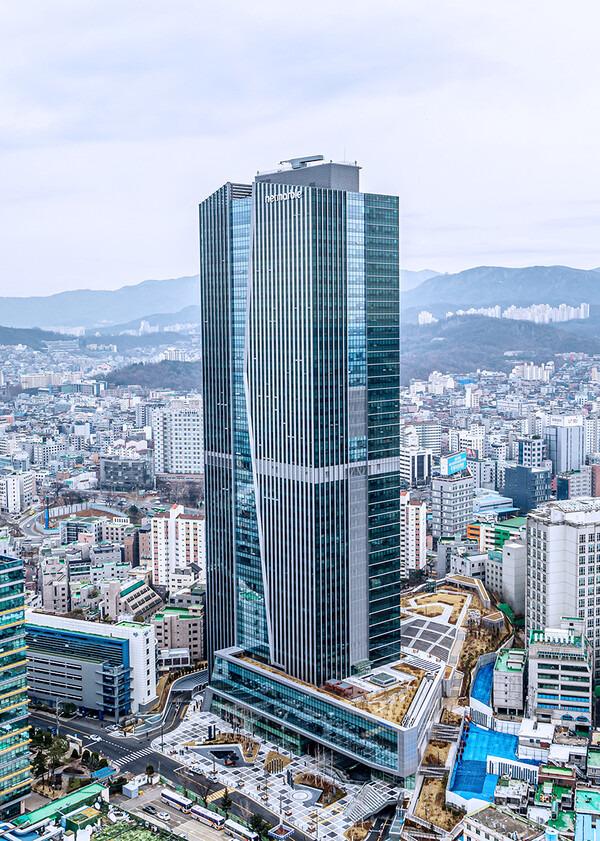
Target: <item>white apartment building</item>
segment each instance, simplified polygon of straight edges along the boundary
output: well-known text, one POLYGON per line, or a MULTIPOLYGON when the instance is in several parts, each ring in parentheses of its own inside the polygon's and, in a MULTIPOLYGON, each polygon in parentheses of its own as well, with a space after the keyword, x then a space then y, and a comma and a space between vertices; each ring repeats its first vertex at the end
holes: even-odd
POLYGON ((481 391, 473 386, 467 386, 465 389, 465 407, 474 410, 478 410, 480 403, 481 391))
POLYGON ((529 638, 529 673, 528 716, 558 726, 581 730, 589 730, 592 725, 592 700, 593 684, 592 651, 585 636, 583 620, 563 619, 559 627, 531 631, 529 638))
POLYGON ((415 421, 404 426, 400 429, 401 446, 408 446, 413 445, 425 449, 430 450, 435 457, 441 455, 441 425, 439 421, 415 421))
POLYGON ((516 456, 518 464, 528 467, 541 467, 544 461, 545 443, 540 437, 536 438, 532 437, 517 438, 516 445, 516 456))
POLYGON ((177 582, 180 578, 182 569, 195 563, 200 569, 200 581, 206 581, 205 563, 205 548, 204 517, 200 515, 186 515, 183 506, 175 505, 167 512, 155 515, 151 521, 151 558, 154 584, 166 586, 171 590, 177 589, 177 582))
POLYGON ((31 471, 26 472, 10 474, 0 476, 0 509, 15 514, 20 513, 31 506, 35 495, 35 474, 31 471))
POLYGON ((188 356, 185 351, 174 347, 169 347, 159 355, 159 361, 163 360, 170 361, 181 361, 183 362, 188 360, 188 356))
POLYGON ((441 476, 432 478, 432 533, 434 538, 451 537, 457 534, 466 534, 467 525, 473 518, 474 481, 467 469, 449 476, 441 476))
POLYGON ((400 557, 403 577, 407 577, 409 570, 425 569, 426 561, 426 505, 424 501, 412 500, 409 492, 401 492, 400 499, 400 557))
POLYGON ((592 652, 595 677, 600 679, 600 498, 582 498, 548 503, 527 515, 527 573, 526 630, 528 637, 534 629, 560 628, 563 617, 580 618, 584 623, 584 630, 592 652))
POLYGON ((485 488, 491 490, 495 490, 499 485, 497 480, 498 466, 498 462, 492 459, 473 459, 467 458, 467 464, 469 471, 473 477, 476 488, 485 488))
POLYGON ((66 452, 67 446, 64 436, 62 440, 53 440, 33 442, 24 444, 32 463, 42 466, 47 466, 51 461, 56 460, 58 456, 66 452))
POLYGON ((600 417, 597 415, 591 415, 584 418, 585 440, 585 451, 586 455, 595 453, 600 451, 600 417))
POLYGON ((432 451, 420 448, 418 445, 400 446, 399 457, 399 473, 401 481, 407 486, 411 488, 422 486, 428 483, 431 477, 432 472, 433 460, 432 451))
POLYGON ((153 432, 155 473, 159 475, 170 474, 203 474, 203 420, 202 401, 198 399, 172 401, 167 407, 154 409, 152 413, 152 428, 153 432))
POLYGON ((485 449, 486 433, 485 428, 482 424, 471 423, 468 429, 449 429, 449 446, 450 452, 456 452, 467 451, 468 455, 483 458, 485 454, 485 449))
POLYGON ((528 381, 538 380, 545 382, 549 382, 554 373, 554 363, 550 362, 546 364, 537 365, 532 362, 526 362, 522 363, 518 363, 513 369, 510 375, 511 378, 522 379, 528 381))

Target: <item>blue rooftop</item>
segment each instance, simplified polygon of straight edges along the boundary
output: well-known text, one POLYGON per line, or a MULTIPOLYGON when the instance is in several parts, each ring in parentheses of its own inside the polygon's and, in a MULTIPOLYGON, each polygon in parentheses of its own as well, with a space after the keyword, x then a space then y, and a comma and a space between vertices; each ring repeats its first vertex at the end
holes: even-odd
POLYGON ((492 756, 524 762, 534 765, 539 765, 537 761, 518 760, 517 752, 518 746, 518 736, 486 729, 471 722, 470 728, 466 736, 462 759, 456 761, 451 784, 450 790, 467 799, 476 798, 489 802, 493 802, 494 790, 497 784, 498 776, 486 773, 487 757, 492 756))
POLYGON ((597 841, 600 837, 600 820, 591 814, 577 813, 576 816, 575 837, 575 841, 597 841))
POLYGON ((493 679, 494 664, 493 662, 480 668, 476 677, 472 688, 471 697, 489 706, 491 705, 491 699, 493 679))

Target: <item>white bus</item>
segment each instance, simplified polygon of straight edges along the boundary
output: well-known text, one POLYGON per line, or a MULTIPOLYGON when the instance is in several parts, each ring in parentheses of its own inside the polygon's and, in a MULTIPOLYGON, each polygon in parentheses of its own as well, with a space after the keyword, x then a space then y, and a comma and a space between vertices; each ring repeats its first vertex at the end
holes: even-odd
POLYGON ((174 791, 168 790, 163 790, 161 793, 161 799, 165 802, 173 806, 186 814, 190 812, 193 802, 192 800, 174 791))
POLYGON ((230 836, 239 839, 242 841, 258 841, 259 835, 255 832, 242 826, 239 824, 229 819, 225 821, 224 825, 225 833, 230 836))
POLYGON ((225 822, 225 818, 201 806, 194 804, 190 810, 190 815, 199 821, 219 830, 223 829, 225 822))

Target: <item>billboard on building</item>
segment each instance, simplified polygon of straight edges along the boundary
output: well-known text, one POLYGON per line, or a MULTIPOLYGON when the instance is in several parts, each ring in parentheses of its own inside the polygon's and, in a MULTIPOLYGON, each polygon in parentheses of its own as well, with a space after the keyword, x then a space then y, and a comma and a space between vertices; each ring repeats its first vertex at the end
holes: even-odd
POLYGON ((550 416, 549 423, 550 426, 567 427, 578 427, 583 425, 583 415, 563 416, 550 416))
POLYGON ((442 475, 449 476, 459 472, 467 468, 467 456, 466 452, 450 454, 440 458, 440 471, 442 475))

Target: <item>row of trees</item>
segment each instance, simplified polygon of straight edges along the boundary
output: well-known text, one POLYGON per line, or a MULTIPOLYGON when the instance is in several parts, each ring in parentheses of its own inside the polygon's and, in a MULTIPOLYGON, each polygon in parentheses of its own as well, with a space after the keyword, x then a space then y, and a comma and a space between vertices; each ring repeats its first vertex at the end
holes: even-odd
MULTIPOLYGON (((69 743, 63 736, 55 735, 48 731, 31 727, 30 732, 32 759, 32 770, 34 778, 41 779, 42 783, 50 782, 55 785, 56 770, 66 763, 69 747, 69 743)), ((84 750, 80 758, 78 750, 74 748, 68 761, 79 762, 90 772, 106 767, 108 763, 106 758, 102 757, 95 751, 84 750)))
POLYGON ((30 731, 31 747, 33 753, 32 768, 34 778, 41 778, 43 783, 51 781, 54 787, 56 769, 63 764, 69 748, 68 741, 60 735, 54 735, 48 731, 38 730, 32 727, 30 731))

